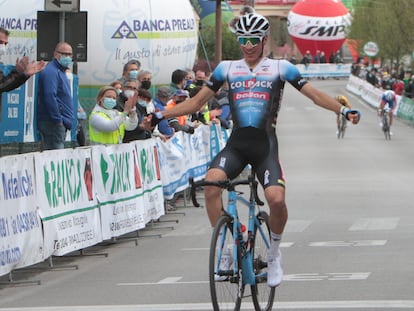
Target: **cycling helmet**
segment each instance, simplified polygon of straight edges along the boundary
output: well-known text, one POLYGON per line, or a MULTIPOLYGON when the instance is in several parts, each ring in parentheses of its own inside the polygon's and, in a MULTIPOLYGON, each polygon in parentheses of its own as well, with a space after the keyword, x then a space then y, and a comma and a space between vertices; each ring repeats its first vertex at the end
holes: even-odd
POLYGON ((394 100, 394 96, 395 96, 393 91, 389 90, 390 91, 387 91, 384 93, 384 97, 386 101, 392 101, 394 100))
POLYGON ((230 30, 234 33, 239 36, 258 36, 263 37, 269 33, 270 26, 268 20, 264 17, 258 14, 254 13, 249 13, 234 19, 229 25, 230 30))

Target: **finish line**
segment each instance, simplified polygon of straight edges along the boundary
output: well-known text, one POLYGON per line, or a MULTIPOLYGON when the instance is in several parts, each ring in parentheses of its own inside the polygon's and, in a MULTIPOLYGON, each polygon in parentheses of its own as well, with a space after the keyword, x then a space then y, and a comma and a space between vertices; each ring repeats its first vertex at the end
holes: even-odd
MULTIPOLYGON (((341 300, 339 301, 309 301, 287 302, 281 302, 275 301, 274 308, 279 309, 296 310, 294 309, 308 310, 333 309, 333 308, 346 310, 361 309, 366 309, 387 310, 391 308, 400 309, 414 309, 414 300, 363 300, 359 301, 353 300, 341 300)), ((193 304, 162 304, 140 305, 106 305, 84 306, 57 306, 20 308, 0 308, 0 311, 211 311, 211 303, 195 303, 193 304)), ((254 310, 252 303, 242 303, 242 311, 254 310)))

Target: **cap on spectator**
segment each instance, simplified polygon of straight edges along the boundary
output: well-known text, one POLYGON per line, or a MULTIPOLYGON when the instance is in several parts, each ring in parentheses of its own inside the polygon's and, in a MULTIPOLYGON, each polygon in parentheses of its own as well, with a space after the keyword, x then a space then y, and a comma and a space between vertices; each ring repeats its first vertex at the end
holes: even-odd
POLYGON ((157 93, 156 92, 157 97, 170 97, 171 95, 170 88, 166 86, 162 86, 158 88, 157 93))
POLYGON ((174 96, 178 96, 189 97, 189 93, 187 91, 180 89, 178 89, 174 94, 174 96))

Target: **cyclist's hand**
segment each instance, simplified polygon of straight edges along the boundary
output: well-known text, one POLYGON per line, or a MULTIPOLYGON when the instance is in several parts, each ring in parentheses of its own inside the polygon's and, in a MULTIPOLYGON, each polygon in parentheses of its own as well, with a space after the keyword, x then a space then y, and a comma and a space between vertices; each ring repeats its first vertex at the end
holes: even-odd
POLYGON ((361 114, 358 110, 346 108, 342 109, 341 108, 341 113, 345 116, 347 120, 351 121, 353 124, 357 124, 360 120, 361 116, 361 114))
POLYGON ((159 112, 154 112, 149 114, 150 118, 149 119, 151 123, 151 126, 154 127, 164 119, 163 115, 158 111, 159 112))

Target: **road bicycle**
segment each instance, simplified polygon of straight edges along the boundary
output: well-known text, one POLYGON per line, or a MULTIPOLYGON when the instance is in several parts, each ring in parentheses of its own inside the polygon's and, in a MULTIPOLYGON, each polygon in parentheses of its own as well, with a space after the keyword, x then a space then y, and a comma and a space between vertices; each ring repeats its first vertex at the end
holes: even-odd
POLYGON ((346 117, 342 114, 340 113, 338 117, 337 131, 337 135, 338 139, 344 138, 345 131, 347 126, 347 122, 346 117))
POLYGON ((389 123, 389 109, 383 109, 382 113, 382 117, 381 121, 382 125, 382 130, 384 133, 386 141, 387 140, 391 140, 390 126, 389 123))
POLYGON ((268 214, 259 208, 265 204, 259 199, 257 191, 258 183, 255 178, 255 173, 251 172, 248 178, 213 182, 203 180, 195 182, 190 177, 191 195, 194 206, 199 206, 196 197, 196 187, 215 186, 227 190, 227 204, 222 215, 217 222, 212 235, 210 247, 209 262, 209 281, 211 298, 214 311, 225 310, 240 310, 242 299, 250 296, 256 311, 267 311, 272 310, 276 289, 267 285, 267 252, 270 246, 270 232, 268 220, 268 214), (242 206, 248 207, 247 228, 240 220, 238 210, 242 206), (236 186, 249 185, 249 200, 243 197, 243 192, 236 190, 236 186), (250 287, 250 295, 245 291, 246 286, 250 287), (229 264, 225 267, 226 258, 229 264))

